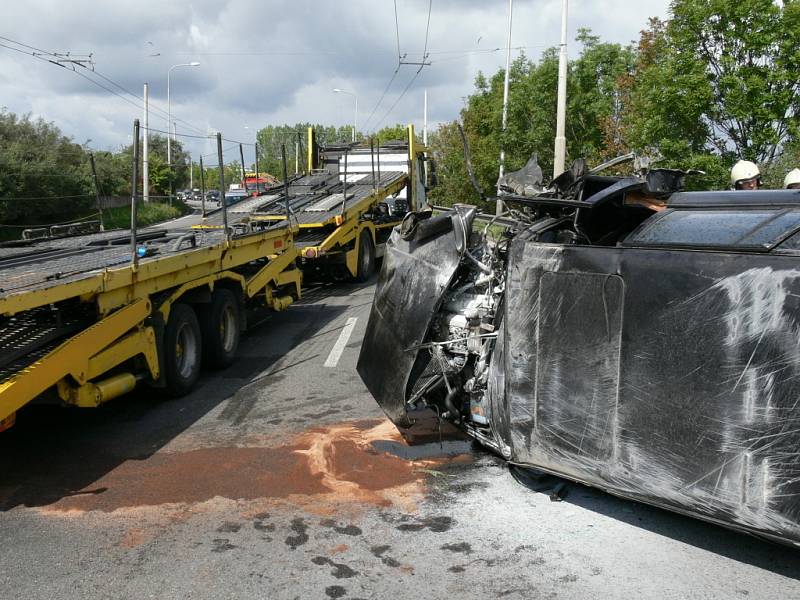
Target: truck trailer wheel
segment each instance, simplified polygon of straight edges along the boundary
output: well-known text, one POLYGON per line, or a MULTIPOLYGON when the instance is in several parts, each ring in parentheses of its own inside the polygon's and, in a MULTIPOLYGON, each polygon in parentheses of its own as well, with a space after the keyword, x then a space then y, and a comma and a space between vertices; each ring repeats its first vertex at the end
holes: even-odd
POLYGON ((177 303, 173 306, 164 332, 164 371, 167 393, 172 396, 177 397, 185 395, 193 389, 200 375, 202 354, 202 341, 200 326, 194 310, 189 305, 177 303))
POLYGON ((224 369, 233 363, 239 345, 241 324, 239 304, 233 292, 226 289, 218 289, 213 293, 211 303, 200 313, 202 335, 204 364, 208 367, 214 369, 224 369))
POLYGON ((369 230, 364 229, 359 236, 357 272, 354 280, 361 283, 367 282, 372 275, 375 269, 375 249, 372 237, 369 230))

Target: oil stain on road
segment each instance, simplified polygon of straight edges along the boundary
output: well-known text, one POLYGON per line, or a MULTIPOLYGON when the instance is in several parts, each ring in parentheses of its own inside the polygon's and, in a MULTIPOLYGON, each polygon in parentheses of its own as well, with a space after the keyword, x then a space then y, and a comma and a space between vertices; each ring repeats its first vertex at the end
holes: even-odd
MULTIPOLYGON (((253 500, 265 498, 293 499, 306 507, 321 495, 320 504, 362 503, 387 507, 422 494, 426 473, 429 469, 469 459, 451 452, 437 455, 438 444, 422 458, 420 454, 392 451, 406 444, 390 422, 373 420, 349 422, 306 430, 285 445, 274 447, 238 447, 204 448, 181 452, 159 452, 143 459, 126 461, 87 487, 50 505, 47 511, 98 511, 111 512, 122 508, 201 503, 219 497, 234 500, 253 500)), ((326 523, 326 527, 339 528, 338 524, 326 523)))

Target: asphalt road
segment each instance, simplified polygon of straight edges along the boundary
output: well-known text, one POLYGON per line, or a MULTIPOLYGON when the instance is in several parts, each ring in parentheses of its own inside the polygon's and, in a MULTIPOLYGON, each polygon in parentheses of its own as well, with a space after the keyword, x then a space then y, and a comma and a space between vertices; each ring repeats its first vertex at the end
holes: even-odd
POLYGON ((0 436, 0 598, 677 598, 800 598, 800 552, 570 483, 561 491, 562 501, 550 500, 561 482, 553 477, 520 484, 502 461, 447 432, 441 446, 434 428, 420 431, 411 447, 387 423, 354 371, 373 291, 373 286, 329 285, 313 289, 304 302, 268 320, 244 338, 238 362, 225 372, 206 374, 196 392, 179 400, 165 400, 145 389, 91 412, 36 405, 20 413, 16 427, 0 436))

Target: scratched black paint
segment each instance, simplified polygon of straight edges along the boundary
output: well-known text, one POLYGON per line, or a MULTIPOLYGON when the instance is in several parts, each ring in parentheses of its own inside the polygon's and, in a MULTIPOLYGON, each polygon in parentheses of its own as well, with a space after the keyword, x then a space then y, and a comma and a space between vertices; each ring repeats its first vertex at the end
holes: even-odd
MULTIPOLYGON (((733 248, 707 240, 699 247, 670 247, 669 241, 651 246, 637 244, 635 234, 615 245, 542 243, 537 236, 521 231, 509 244, 504 303, 496 323, 501 327, 491 366, 496 387, 491 398, 492 436, 509 449, 511 460, 633 498, 794 545, 800 545, 800 350, 800 254, 791 243, 765 248, 733 248)), ((414 383, 414 347, 424 342, 431 323, 460 262, 452 231, 418 242, 406 242, 392 235, 359 362, 359 371, 376 400, 398 426, 409 427, 405 402, 414 383)), ((800 193, 733 196, 729 193, 679 194, 674 206, 684 211, 724 207, 728 211, 764 210, 772 205, 797 214, 795 221, 800 229, 800 193)), ((409 523, 402 530, 415 531, 422 523, 409 523)), ((792 224, 791 214, 782 213, 780 218, 792 224)))

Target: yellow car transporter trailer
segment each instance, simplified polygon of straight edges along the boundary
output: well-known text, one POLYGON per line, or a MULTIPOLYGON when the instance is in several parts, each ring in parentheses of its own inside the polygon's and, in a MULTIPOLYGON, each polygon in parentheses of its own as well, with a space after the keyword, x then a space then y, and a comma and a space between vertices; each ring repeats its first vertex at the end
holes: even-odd
POLYGON ((308 173, 289 182, 283 193, 276 195, 248 215, 251 222, 282 223, 286 218, 285 207, 288 201, 291 222, 299 228, 295 241, 303 269, 325 271, 335 268, 345 269, 347 274, 358 281, 366 281, 374 272, 376 259, 381 257, 391 230, 400 223, 408 211, 418 210, 426 206, 425 169, 425 148, 415 145, 413 126, 408 126, 406 141, 373 146, 351 144, 323 147, 317 145, 313 129, 308 130, 308 173))
POLYGON ((390 233, 408 211, 425 207, 424 149, 415 147, 413 128, 408 128, 408 141, 373 148, 351 145, 319 148, 310 129, 308 141, 308 173, 285 183, 281 193, 254 197, 208 214, 199 224, 182 229, 156 227, 137 232, 116 231, 59 238, 37 239, 0 247, 0 430, 11 425, 19 409, 53 387, 67 404, 91 408, 132 390, 141 379, 174 395, 186 394, 196 383, 202 365, 219 369, 233 362, 241 330, 246 327, 248 315, 260 308, 282 310, 301 296, 301 266, 308 268, 345 268, 356 280, 368 279, 390 233))
POLYGON ((276 310, 284 309, 301 295, 301 273, 296 267, 297 250, 292 243, 298 228, 285 224, 281 227, 258 231, 249 226, 234 235, 222 229, 208 231, 149 229, 137 232, 134 246, 129 232, 121 231, 31 242, 17 247, 0 247, 0 429, 12 425, 16 411, 53 386, 62 400, 75 406, 92 407, 132 390, 139 380, 146 380, 176 396, 189 392, 198 379, 202 364, 217 369, 231 364, 249 311, 258 305, 276 310))

